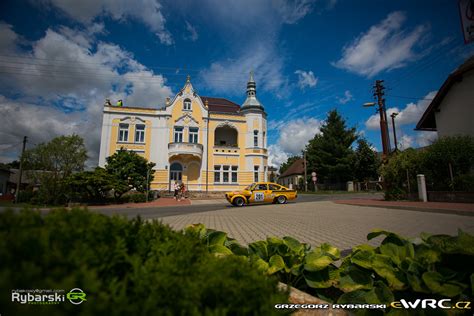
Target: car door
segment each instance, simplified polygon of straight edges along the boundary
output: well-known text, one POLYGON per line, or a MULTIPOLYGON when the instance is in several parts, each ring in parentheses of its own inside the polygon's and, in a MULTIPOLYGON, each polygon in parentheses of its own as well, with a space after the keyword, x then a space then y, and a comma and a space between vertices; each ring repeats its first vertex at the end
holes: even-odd
POLYGON ((261 203, 266 202, 269 196, 269 193, 267 184, 257 184, 253 190, 252 189, 252 194, 250 198, 250 203, 261 203))

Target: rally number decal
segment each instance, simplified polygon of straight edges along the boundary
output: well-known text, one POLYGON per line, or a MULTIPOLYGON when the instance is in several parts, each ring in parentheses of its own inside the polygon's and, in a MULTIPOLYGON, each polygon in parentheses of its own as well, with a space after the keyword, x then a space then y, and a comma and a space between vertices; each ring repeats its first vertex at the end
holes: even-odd
POLYGON ((260 201, 264 201, 264 193, 255 193, 254 196, 254 201, 258 202, 260 201))

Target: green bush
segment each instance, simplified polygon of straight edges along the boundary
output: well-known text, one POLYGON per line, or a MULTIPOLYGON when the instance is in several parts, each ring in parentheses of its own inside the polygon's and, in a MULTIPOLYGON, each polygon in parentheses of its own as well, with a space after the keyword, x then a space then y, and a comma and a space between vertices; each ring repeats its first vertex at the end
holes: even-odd
POLYGON ((462 180, 467 175, 472 175, 474 168, 474 137, 468 136, 453 136, 451 137, 442 137, 432 144, 426 151, 424 157, 424 172, 428 181, 434 190, 453 190, 457 191, 466 189, 462 180), (460 183, 451 183, 450 165, 454 181, 461 178, 460 183))
POLYGON ((417 189, 416 174, 425 174, 428 191, 472 191, 474 187, 474 138, 470 136, 454 136, 452 137, 442 137, 429 146, 421 150, 410 149, 394 154, 389 158, 388 163, 381 168, 381 172, 386 184, 385 197, 387 200, 394 199, 401 199, 406 197, 410 186, 411 193, 416 193, 417 189))
POLYGON ((400 199, 405 197, 408 192, 409 186, 411 193, 417 193, 417 188, 416 175, 423 172, 423 153, 414 149, 410 148, 402 152, 392 155, 389 159, 387 164, 381 167, 381 173, 386 184, 385 193, 385 197, 387 200, 400 199))
MULTIPOLYGON (((474 294, 474 236, 459 231, 458 236, 432 235, 422 234, 421 238, 414 241, 406 239, 396 234, 382 230, 375 230, 367 235, 368 240, 381 236, 385 236, 379 247, 364 245, 354 247, 351 254, 342 259, 339 249, 328 244, 323 244, 314 249, 290 237, 278 238, 272 237, 249 244, 248 248, 240 246, 234 239, 227 237, 226 233, 207 229, 201 224, 186 227, 186 233, 200 239, 210 252, 225 255, 232 254, 246 258, 260 270, 269 275, 275 275, 282 281, 330 302, 361 304, 388 304, 399 299, 414 300, 421 298, 432 298, 436 299, 451 298, 452 302, 469 300, 474 294)), ((428 310, 424 312, 418 311, 420 315, 431 315, 434 311, 428 310)), ((390 314, 396 314, 401 311, 390 310, 390 314)))
POLYGON ((21 203, 27 203, 31 202, 35 194, 33 193, 36 193, 31 190, 22 190, 24 191, 20 191, 18 195, 18 202, 21 203))
POLYGON ((139 218, 129 221, 120 217, 110 217, 78 209, 72 211, 56 210, 43 216, 38 212, 24 210, 19 213, 8 211, 0 213, 0 303, 4 315, 230 315, 268 315, 275 314, 274 304, 287 302, 287 294, 277 290, 277 278, 267 277, 258 272, 252 264, 237 256, 230 256, 223 258, 210 254, 198 239, 174 231, 159 222, 144 222, 139 218), (63 289, 67 291, 76 287, 85 291, 87 301, 77 306, 66 301, 58 305, 42 306, 12 303, 10 298, 12 289, 63 289))
POLYGON ((142 203, 146 202, 146 194, 140 193, 136 193, 134 194, 130 194, 129 197, 130 202, 137 203, 142 203))

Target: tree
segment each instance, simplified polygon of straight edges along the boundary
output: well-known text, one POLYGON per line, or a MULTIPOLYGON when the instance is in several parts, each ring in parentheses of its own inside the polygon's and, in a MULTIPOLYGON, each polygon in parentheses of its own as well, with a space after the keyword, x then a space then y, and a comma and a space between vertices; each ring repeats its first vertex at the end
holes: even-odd
POLYGON ((122 148, 114 154, 106 158, 107 163, 105 167, 106 171, 114 177, 113 190, 116 198, 120 198, 125 193, 133 188, 140 192, 144 192, 149 185, 153 176, 154 172, 153 168, 155 164, 148 161, 134 152, 126 150, 122 148), (148 183, 147 180, 147 173, 148 175, 148 183))
POLYGON ((473 190, 474 180, 473 169, 474 171, 474 137, 467 136, 460 136, 444 137, 440 138, 425 150, 424 163, 424 170, 427 181, 434 190, 473 190), (453 179, 451 181, 451 174, 453 179))
POLYGON ((385 183, 385 199, 389 200, 405 198, 407 193, 412 193, 417 192, 416 175, 423 172, 423 152, 412 148, 408 148, 393 155, 389 158, 387 164, 383 165, 381 169, 381 173, 385 183))
POLYGON ((351 147, 353 143, 357 138, 354 128, 347 128, 345 121, 336 110, 332 110, 328 114, 325 124, 321 128, 321 133, 316 135, 309 143, 306 148, 307 152, 308 170, 317 172, 319 181, 326 183, 340 183, 352 179, 352 165, 353 151, 351 147))
POLYGON ((8 163, 0 163, 0 168, 7 169, 19 169, 19 160, 14 160, 8 163))
POLYGON ((47 143, 43 143, 30 150, 26 150, 24 154, 25 169, 38 170, 33 175, 40 184, 36 197, 36 202, 42 204, 60 204, 65 202, 67 186, 65 180, 74 172, 83 171, 87 157, 87 152, 82 138, 77 135, 56 137, 47 143))
POLYGON ((364 139, 359 139, 357 142, 358 145, 355 151, 353 164, 354 177, 357 181, 361 181, 374 180, 378 179, 378 170, 380 166, 380 161, 379 157, 375 151, 371 148, 369 143, 364 139))
POLYGON ((280 175, 284 173, 296 160, 300 159, 300 157, 298 156, 292 156, 288 157, 287 161, 281 164, 280 167, 279 171, 280 175))
POLYGON ((107 198, 107 194, 114 186, 114 180, 116 179, 103 168, 98 167, 93 171, 87 171, 76 173, 70 176, 67 181, 70 191, 69 197, 74 200, 77 200, 91 202, 103 202, 107 198))

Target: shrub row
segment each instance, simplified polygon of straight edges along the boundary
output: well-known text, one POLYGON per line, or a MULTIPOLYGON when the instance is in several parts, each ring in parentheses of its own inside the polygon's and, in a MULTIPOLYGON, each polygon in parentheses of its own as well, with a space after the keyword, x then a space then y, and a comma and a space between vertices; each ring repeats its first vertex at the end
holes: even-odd
POLYGON ((422 149, 416 149, 410 148, 392 155, 388 160, 387 164, 382 166, 381 173, 386 183, 385 198, 391 200, 406 198, 408 191, 417 193, 417 174, 424 174, 426 177, 427 188, 431 191, 468 191, 472 192, 474 189, 474 137, 470 136, 453 136, 451 137, 442 137, 429 146, 422 149))
MULTIPOLYGON (((385 237, 378 248, 365 244, 354 247, 350 255, 341 258, 340 249, 325 243, 314 249, 290 237, 278 238, 270 237, 265 240, 254 242, 244 247, 221 231, 209 230, 199 223, 186 228, 185 233, 199 239, 208 247, 209 252, 224 255, 244 257, 260 270, 269 275, 276 275, 281 281, 331 302, 359 304, 387 304, 400 299, 436 298, 440 299, 451 298, 452 302, 469 300, 474 294, 474 237, 461 231, 455 236, 425 234, 415 240, 410 240, 388 231, 378 230, 368 233, 367 240, 372 239, 381 235, 385 237)), ((400 315, 404 315, 404 311, 387 309, 369 312, 373 314, 386 313, 400 315)), ((425 315, 432 315, 435 310, 427 310, 425 315)), ((444 315, 443 311, 436 310, 437 314, 444 315)))
POLYGON ((235 256, 219 258, 209 253, 206 247, 197 239, 173 230, 157 221, 146 222, 138 218, 129 221, 121 217, 109 217, 79 209, 67 210, 55 210, 42 217, 39 212, 24 210, 19 213, 8 211, 0 213, 0 303, 3 315, 198 315, 271 315, 277 312, 273 306, 278 303, 287 303, 288 294, 277 289, 277 278, 264 276, 248 260, 235 256), (67 292, 74 288, 81 288, 87 295, 87 301, 77 306, 67 302, 57 305, 43 306, 11 303, 11 289, 63 289, 67 292))

